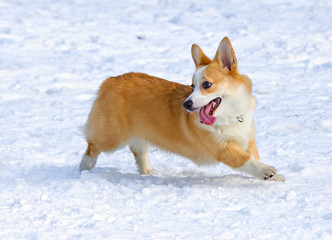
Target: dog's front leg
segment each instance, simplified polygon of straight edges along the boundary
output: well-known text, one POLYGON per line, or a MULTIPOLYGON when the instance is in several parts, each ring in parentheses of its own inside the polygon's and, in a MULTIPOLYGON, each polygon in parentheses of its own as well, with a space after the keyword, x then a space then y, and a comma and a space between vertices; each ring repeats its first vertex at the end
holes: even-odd
POLYGON ((257 160, 256 160, 254 156, 244 151, 239 147, 237 143, 233 142, 228 142, 222 147, 218 156, 218 160, 235 169, 245 173, 249 174, 258 179, 267 180, 283 181, 286 179, 281 175, 276 173, 277 171, 275 167, 267 165, 257 160))

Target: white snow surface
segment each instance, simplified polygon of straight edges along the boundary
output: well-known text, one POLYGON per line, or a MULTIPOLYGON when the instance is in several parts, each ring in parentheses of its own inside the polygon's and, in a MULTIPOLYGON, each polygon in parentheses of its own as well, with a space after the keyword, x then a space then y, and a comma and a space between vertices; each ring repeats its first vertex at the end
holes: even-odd
POLYGON ((0 233, 0 239, 205 239, 332 239, 332 48, 332 1, 284 0, 269 1, 265 0, 250 1, 240 0, 223 1, 211 0, 180 1, 172 0, 120 1, 48 0, 0 0, 0 233), (258 101, 255 116, 258 146, 263 162, 275 166, 287 179, 285 183, 260 181, 241 174, 221 164, 214 166, 198 167, 186 159, 152 148, 150 152, 151 163, 157 171, 151 176, 139 176, 132 153, 126 148, 111 154, 102 154, 95 169, 90 172, 79 173, 78 166, 87 145, 80 131, 85 122, 99 86, 105 78, 131 71, 141 72, 189 85, 194 69, 190 51, 192 43, 198 43, 209 57, 213 57, 219 43, 225 35, 231 39, 238 59, 240 72, 248 75, 253 80, 253 91, 258 101))

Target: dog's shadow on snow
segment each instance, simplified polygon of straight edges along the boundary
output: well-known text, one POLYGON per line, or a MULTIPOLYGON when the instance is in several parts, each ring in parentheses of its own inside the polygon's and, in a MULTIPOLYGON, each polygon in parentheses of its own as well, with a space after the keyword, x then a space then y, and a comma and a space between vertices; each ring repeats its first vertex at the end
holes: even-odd
POLYGON ((84 171, 81 174, 81 180, 86 181, 92 180, 93 181, 103 179, 112 184, 117 185, 126 185, 124 186, 137 185, 143 186, 158 185, 171 186, 179 188, 191 187, 198 186, 221 187, 232 187, 237 186, 242 187, 246 187, 246 186, 251 188, 256 185, 261 186, 263 182, 258 180, 238 174, 222 175, 217 176, 215 175, 208 175, 207 173, 197 172, 189 171, 191 172, 178 172, 170 174, 157 171, 154 171, 151 175, 145 176, 138 174, 140 173, 123 172, 119 169, 115 168, 97 167, 92 172, 84 171))
POLYGON ((15 179, 17 174, 21 176, 25 181, 31 184, 39 184, 43 182, 60 180, 63 181, 75 181, 77 180, 84 184, 88 182, 94 182, 96 183, 104 181, 114 185, 123 186, 130 186, 135 187, 135 185, 146 187, 153 185, 156 186, 171 186, 180 188, 200 186, 219 187, 247 187, 262 186, 263 181, 258 180, 238 174, 220 175, 210 175, 206 173, 198 171, 176 172, 169 173, 170 170, 164 172, 154 171, 151 175, 145 176, 141 175, 137 172, 124 172, 120 169, 107 167, 97 167, 90 172, 86 171, 80 172, 76 166, 58 167, 47 165, 43 165, 35 169, 31 169, 28 171, 20 174, 13 172, 11 174, 6 180, 9 181, 15 179))

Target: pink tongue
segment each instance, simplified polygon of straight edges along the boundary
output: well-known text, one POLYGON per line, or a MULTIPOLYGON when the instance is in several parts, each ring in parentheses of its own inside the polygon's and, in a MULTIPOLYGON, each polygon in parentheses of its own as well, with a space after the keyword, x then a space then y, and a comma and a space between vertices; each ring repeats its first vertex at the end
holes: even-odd
POLYGON ((213 102, 212 104, 212 102, 207 105, 201 108, 199 114, 200 119, 204 124, 208 125, 212 125, 216 120, 216 118, 215 117, 210 115, 209 113, 212 107, 213 102))

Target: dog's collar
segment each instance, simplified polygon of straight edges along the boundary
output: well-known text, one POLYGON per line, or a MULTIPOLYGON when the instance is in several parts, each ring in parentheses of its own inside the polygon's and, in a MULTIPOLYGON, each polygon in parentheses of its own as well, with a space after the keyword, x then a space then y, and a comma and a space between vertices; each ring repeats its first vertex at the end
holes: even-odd
POLYGON ((243 114, 237 117, 238 122, 243 123, 244 119, 243 118, 243 114))

